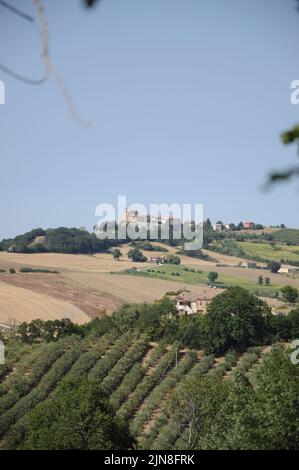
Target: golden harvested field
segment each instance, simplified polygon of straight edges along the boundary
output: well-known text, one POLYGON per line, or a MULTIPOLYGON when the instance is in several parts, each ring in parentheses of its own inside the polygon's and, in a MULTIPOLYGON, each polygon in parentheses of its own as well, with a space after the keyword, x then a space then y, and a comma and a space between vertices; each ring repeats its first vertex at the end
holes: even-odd
POLYGON ((119 261, 114 260, 111 254, 98 254, 90 256, 88 255, 77 255, 53 253, 44 253, 30 254, 14 253, 0 252, 0 268, 19 267, 28 267, 54 269, 61 271, 65 271, 69 270, 73 271, 102 272, 122 270, 134 266, 134 263, 125 257, 119 261))
POLYGON ((0 282, 0 324, 6 324, 19 323, 23 321, 29 321, 38 318, 46 320, 69 318, 73 321, 79 323, 83 323, 89 320, 89 317, 75 306, 71 304, 43 294, 39 294, 30 290, 10 285, 6 283, 0 282))
MULTIPOLYGON (((102 253, 93 255, 77 255, 54 253, 40 253, 32 254, 14 253, 0 252, 0 268, 7 269, 11 267, 17 268, 24 267, 44 268, 65 271, 95 272, 99 273, 102 272, 121 271, 130 268, 134 266, 138 268, 141 264, 135 263, 128 259, 127 254, 131 247, 127 245, 120 247, 123 257, 118 261, 113 259, 111 254, 102 253)), ((200 265, 212 267, 216 263, 179 255, 182 264, 191 265, 200 265)), ((175 247, 167 247, 168 251, 167 253, 147 251, 143 250, 144 255, 148 257, 161 256, 171 254, 175 254, 177 250, 175 247)), ((143 268, 152 265, 149 263, 142 263, 143 268)), ((157 242, 152 245, 159 245, 157 242)), ((213 256, 210 252, 209 254, 213 256)))
MULTIPOLYGON (((173 291, 185 287, 197 296, 208 295, 206 286, 192 286, 175 281, 159 280, 113 274, 111 272, 123 271, 134 266, 138 269, 143 269, 152 264, 148 263, 134 263, 126 257, 130 247, 126 245, 120 249, 124 255, 120 261, 114 260, 111 254, 98 254, 93 256, 79 255, 70 255, 50 253, 36 254, 0 253, 0 267, 7 270, 12 266, 18 271, 21 267, 42 268, 58 270, 60 274, 41 274, 34 273, 0 274, 0 282, 8 284, 7 289, 12 286, 16 287, 15 295, 18 300, 18 293, 28 290, 29 294, 42 294, 47 298, 53 299, 75 307, 81 311, 85 320, 87 314, 90 318, 100 315, 104 312, 111 313, 121 304, 125 302, 137 302, 152 301, 161 297, 168 291, 173 291), (22 288, 19 292, 17 288, 22 288)), ((43 314, 33 308, 27 299, 22 301, 27 305, 20 320, 30 320, 43 314)), ((19 320, 18 307, 14 301, 8 313, 6 304, 5 311, 6 318, 19 320)), ((184 261, 192 264, 199 261, 188 257, 182 257, 184 261)), ((164 253, 144 252, 146 256, 164 255, 164 253)), ((202 262, 207 268, 214 265, 209 262, 202 262)), ((176 252, 176 248, 170 248, 167 254, 176 252)), ((211 294, 215 295, 218 291, 214 290, 211 294)), ((0 296, 0 305, 4 303, 0 296)), ((57 318, 57 309, 53 316, 57 318)), ((69 313, 68 318, 74 319, 69 313)))
POLYGON ((107 293, 123 302, 149 302, 162 297, 167 291, 176 291, 183 288, 188 289, 195 297, 204 295, 207 296, 212 294, 213 296, 220 292, 220 289, 213 289, 200 285, 197 286, 177 281, 165 280, 119 274, 104 274, 67 272, 66 277, 76 281, 87 287, 102 290, 107 293))
POLYGON ((17 273, 15 274, 0 274, 0 281, 35 292, 47 295, 71 304, 75 306, 90 317, 93 318, 102 314, 106 311, 110 312, 123 302, 108 293, 99 290, 97 285, 95 289, 82 285, 79 277, 79 283, 60 274, 26 273, 27 274, 17 273))
MULTIPOLYGON (((83 322, 104 313, 112 313, 121 303, 140 302, 149 302, 162 297, 167 292, 186 288, 196 297, 203 296, 212 297, 221 291, 217 289, 210 289, 204 285, 193 285, 175 280, 157 279, 151 277, 133 276, 116 273, 134 266, 138 269, 146 269, 151 263, 134 263, 126 257, 130 247, 126 245, 120 248, 124 256, 120 261, 114 260, 111 254, 83 255, 71 255, 50 253, 36 254, 24 254, 0 252, 0 269, 14 268, 18 271, 22 267, 40 268, 58 270, 60 274, 40 274, 34 273, 0 274, 0 322, 31 320, 35 318, 56 318, 67 317, 75 321, 83 322)), ((217 267, 215 262, 201 260, 185 256, 180 256, 182 265, 198 269, 204 272, 217 271, 221 282, 221 275, 231 276, 232 282, 246 280, 257 286, 257 279, 259 275, 271 277, 271 285, 293 285, 299 288, 299 278, 294 276, 290 277, 276 274, 272 274, 265 270, 248 269, 232 267, 245 259, 222 255, 204 250, 208 254, 230 267, 217 267)), ((168 247, 168 253, 143 251, 146 256, 163 256, 177 251, 176 247, 168 247)))

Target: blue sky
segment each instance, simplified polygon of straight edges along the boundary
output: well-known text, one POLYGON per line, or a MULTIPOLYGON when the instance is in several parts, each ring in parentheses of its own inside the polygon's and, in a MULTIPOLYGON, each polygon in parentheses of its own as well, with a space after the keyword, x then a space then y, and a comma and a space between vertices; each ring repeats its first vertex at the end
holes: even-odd
MULTIPOLYGON (((284 148, 279 139, 279 133, 299 121, 299 106, 290 105, 290 81, 299 78, 298 64, 299 18, 294 0, 102 0, 95 9, 87 11, 79 0, 44 0, 50 33, 52 60, 66 84, 81 115, 93 125, 89 128, 80 127, 70 114, 57 84, 52 77, 45 85, 34 87, 18 82, 0 72, 0 79, 6 82, 6 104, 0 107, 0 238, 12 236, 35 227, 82 226, 89 228, 96 222, 95 207, 100 203, 115 203, 118 195, 127 195, 129 203, 204 203, 206 218, 225 221, 255 220, 265 224, 285 224, 298 228, 298 182, 280 186, 267 193, 261 189, 269 171, 296 163, 296 148, 284 148)), ((41 37, 31 25, 0 7, 0 62, 27 76, 39 78, 42 74, 41 37)), ((30 0, 9 1, 32 15, 34 11, 30 0)))

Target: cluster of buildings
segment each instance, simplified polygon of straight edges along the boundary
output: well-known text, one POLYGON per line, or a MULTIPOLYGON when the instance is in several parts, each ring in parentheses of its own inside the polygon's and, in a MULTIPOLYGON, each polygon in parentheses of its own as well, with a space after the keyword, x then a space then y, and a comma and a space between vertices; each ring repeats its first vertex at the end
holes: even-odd
POLYGON ((154 264, 158 264, 158 265, 166 263, 166 258, 164 255, 163 257, 159 256, 153 256, 149 258, 149 262, 154 264))
POLYGON ((195 298, 191 295, 185 293, 178 296, 176 302, 176 309, 178 313, 191 315, 196 314, 205 315, 207 311, 207 308, 212 299, 208 295, 204 293, 202 296, 195 298))
MULTIPOLYGON (((180 218, 164 216, 160 215, 154 215, 144 214, 136 210, 130 210, 126 208, 121 219, 120 223, 132 223, 139 224, 150 223, 162 225, 167 225, 165 224, 174 225, 179 225, 183 222, 180 218)), ((220 221, 211 225, 215 231, 220 232, 226 230, 231 230, 232 224, 224 224, 220 221)), ((255 229, 255 223, 251 221, 246 221, 242 223, 244 229, 255 229)), ((190 220, 184 220, 183 224, 191 226, 194 222, 190 220)))
MULTIPOLYGON (((218 222, 212 225, 215 232, 216 231, 231 230, 231 224, 223 224, 222 222, 218 222)), ((251 221, 247 221, 243 222, 243 228, 246 229, 254 229, 255 227, 255 223, 251 221)))
POLYGON ((155 216, 151 215, 143 214, 136 210, 129 210, 126 208, 121 220, 121 222, 126 223, 137 223, 135 224, 150 223, 163 225, 168 224, 168 223, 172 225, 181 224, 181 220, 179 218, 169 217, 159 215, 155 216))

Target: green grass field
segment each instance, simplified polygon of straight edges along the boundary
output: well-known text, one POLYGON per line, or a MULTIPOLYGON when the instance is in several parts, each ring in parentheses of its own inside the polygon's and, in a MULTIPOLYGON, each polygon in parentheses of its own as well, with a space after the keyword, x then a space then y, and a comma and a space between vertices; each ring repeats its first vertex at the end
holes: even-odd
MULTIPOLYGON (((160 279, 178 281, 195 285, 209 285, 208 272, 204 272, 182 265, 177 266, 171 265, 163 265, 137 271, 133 270, 126 270, 122 273, 137 276, 142 276, 160 279)), ((271 284, 268 286, 264 285, 260 286, 257 282, 253 282, 249 280, 232 276, 226 274, 220 273, 215 285, 220 288, 226 288, 235 285, 252 290, 257 290, 263 294, 271 293, 280 289, 283 285, 271 284)), ((258 269, 256 273, 256 279, 259 275, 258 269)))
POLYGON ((237 243, 242 249, 248 257, 253 257, 262 258, 262 259, 280 262, 284 259, 284 262, 290 261, 291 262, 299 262, 299 246, 290 246, 278 244, 274 246, 266 243, 240 242, 237 243))
POLYGON ((298 244, 299 246, 299 229, 281 229, 273 232, 272 233, 273 238, 275 241, 288 242, 294 242, 298 244))

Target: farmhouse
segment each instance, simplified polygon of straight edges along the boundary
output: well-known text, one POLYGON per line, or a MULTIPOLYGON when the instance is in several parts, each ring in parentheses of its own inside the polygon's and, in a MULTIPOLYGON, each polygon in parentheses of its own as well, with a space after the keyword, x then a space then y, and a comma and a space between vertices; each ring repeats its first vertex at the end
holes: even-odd
POLYGON ((176 306, 176 310, 180 313, 184 313, 189 315, 194 314, 199 314, 203 315, 206 314, 208 304, 210 303, 211 299, 209 299, 205 296, 199 297, 195 299, 185 294, 180 296, 177 299, 176 306))
POLYGON ((125 212, 121 220, 121 222, 132 223, 146 223, 147 221, 147 215, 141 214, 136 210, 128 210, 126 207, 125 212))
POLYGON ((149 262, 152 263, 157 264, 161 264, 165 263, 165 257, 156 256, 154 257, 150 257, 149 262))
POLYGON ((256 269, 257 267, 257 263, 253 262, 241 262, 240 265, 241 267, 251 269, 256 269))
POLYGON ((162 225, 167 225, 165 224, 174 225, 181 225, 181 220, 172 216, 168 217, 160 215, 155 216, 153 215, 145 214, 141 213, 137 210, 129 210, 126 208, 123 214, 121 219, 121 223, 126 223, 143 224, 148 223, 162 225))
POLYGON ((218 232, 223 230, 223 226, 224 227, 222 223, 218 222, 218 223, 213 224, 213 227, 214 231, 218 231, 218 232))
POLYGON ((253 229, 255 225, 252 221, 247 221, 243 223, 244 228, 247 229, 253 229))
POLYGON ((299 272, 299 268, 293 267, 281 267, 278 271, 279 274, 295 274, 299 272))

